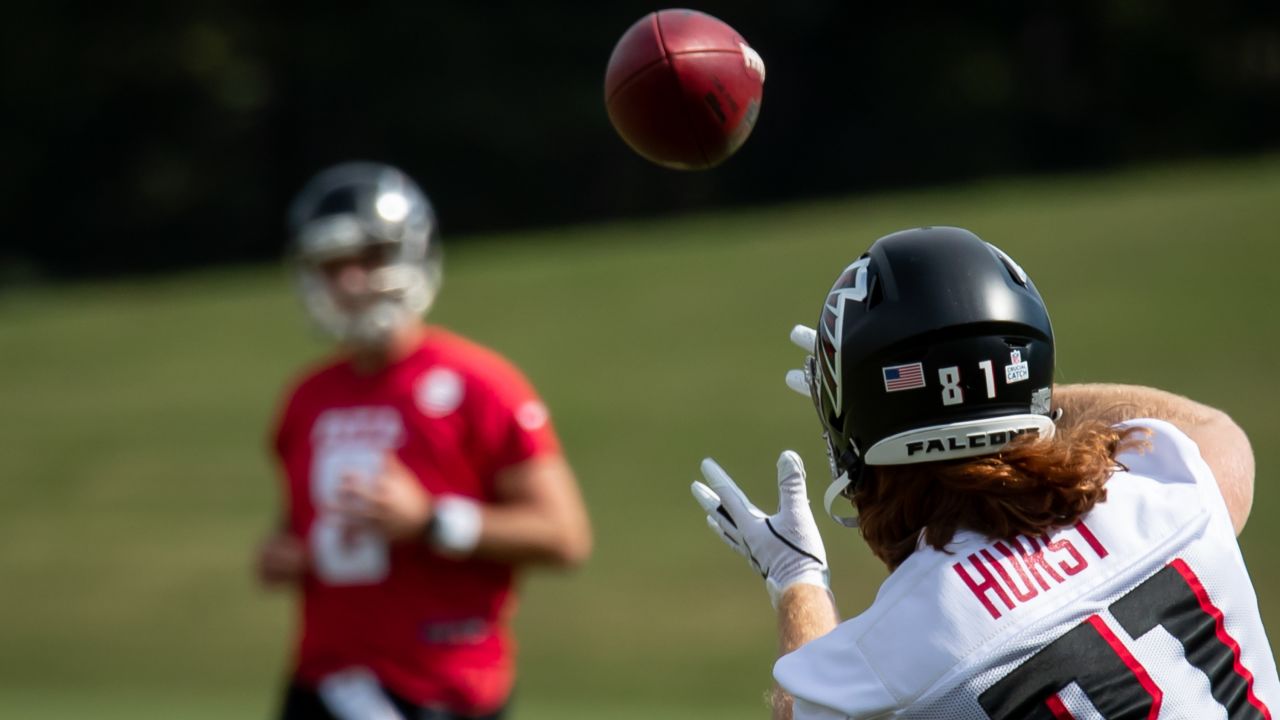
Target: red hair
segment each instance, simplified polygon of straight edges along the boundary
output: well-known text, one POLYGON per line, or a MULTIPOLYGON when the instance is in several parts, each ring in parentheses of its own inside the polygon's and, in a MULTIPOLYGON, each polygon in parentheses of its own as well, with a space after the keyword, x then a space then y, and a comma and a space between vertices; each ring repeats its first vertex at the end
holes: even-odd
POLYGON ((870 468, 869 476, 853 494, 862 534, 874 554, 892 568, 896 568, 922 544, 944 551, 958 529, 968 529, 998 540, 1020 535, 1040 536, 1051 528, 1071 524, 1106 497, 1105 483, 1119 467, 1114 459, 1119 450, 1143 444, 1143 439, 1131 437, 1142 429, 1118 429, 1100 421, 1088 421, 1062 429, 1049 439, 1022 436, 995 455, 957 460, 870 468))

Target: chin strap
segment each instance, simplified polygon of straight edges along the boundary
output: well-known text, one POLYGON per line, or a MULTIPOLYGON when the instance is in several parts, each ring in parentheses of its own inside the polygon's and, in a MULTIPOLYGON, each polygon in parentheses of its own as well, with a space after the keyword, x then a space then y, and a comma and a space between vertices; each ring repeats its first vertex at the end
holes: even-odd
MULTIPOLYGON (((794 325, 789 337, 792 343, 807 353, 803 367, 799 369, 788 370, 785 377, 786 385, 795 392, 813 400, 816 406, 816 393, 814 387, 814 351, 816 346, 817 336, 816 330, 803 325, 794 325)), ((835 478, 824 494, 824 507, 828 515, 836 522, 845 528, 858 528, 858 520, 856 516, 837 515, 833 510, 833 506, 837 499, 842 497, 852 482, 847 471, 836 475, 836 467, 834 451, 825 432, 822 437, 827 447, 828 458, 832 473, 835 478)))
POLYGON ((835 479, 829 486, 824 495, 824 507, 828 515, 836 522, 846 528, 857 528, 859 523, 857 516, 849 516, 837 515, 833 509, 834 502, 841 497, 852 482, 847 471, 835 479))

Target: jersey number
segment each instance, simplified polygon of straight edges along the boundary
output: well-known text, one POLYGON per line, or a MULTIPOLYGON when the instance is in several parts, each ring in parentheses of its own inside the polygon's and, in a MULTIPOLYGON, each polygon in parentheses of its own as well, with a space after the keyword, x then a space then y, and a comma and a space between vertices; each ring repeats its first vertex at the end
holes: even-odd
POLYGON ((370 478, 381 469, 382 452, 369 447, 340 444, 316 449, 311 473, 313 501, 317 514, 312 525, 309 538, 317 575, 325 583, 331 585, 375 584, 385 579, 389 570, 387 542, 375 532, 354 530, 328 509, 337 502, 338 490, 344 476, 350 474, 370 478))
MULTIPOLYGON (((1061 720, 1074 717, 1058 694, 1074 683, 1105 720, 1158 718, 1163 694, 1140 662, 1126 648, 1099 615, 1095 614, 1045 647, 979 696, 979 703, 992 720, 1061 720)), ((1221 611, 1212 604, 1197 576, 1182 560, 1175 560, 1108 607, 1120 626, 1135 640, 1160 625, 1183 645, 1185 659, 1208 677, 1212 697, 1227 710, 1230 720, 1271 718, 1267 707, 1253 694, 1252 675, 1241 664, 1239 644, 1227 634, 1221 611)))

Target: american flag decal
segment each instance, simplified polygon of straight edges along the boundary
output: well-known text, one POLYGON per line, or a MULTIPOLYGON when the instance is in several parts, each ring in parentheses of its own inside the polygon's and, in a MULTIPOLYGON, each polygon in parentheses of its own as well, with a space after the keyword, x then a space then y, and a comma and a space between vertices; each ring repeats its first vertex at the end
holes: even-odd
POLYGON ((892 392, 922 388, 926 386, 921 362, 892 366, 882 368, 884 383, 886 392, 892 392))

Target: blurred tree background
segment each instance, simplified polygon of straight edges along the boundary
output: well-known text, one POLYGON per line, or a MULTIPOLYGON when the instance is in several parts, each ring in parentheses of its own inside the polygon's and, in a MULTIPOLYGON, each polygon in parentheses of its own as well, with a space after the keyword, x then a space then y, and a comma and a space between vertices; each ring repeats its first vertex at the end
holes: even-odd
POLYGON ((632 154, 611 130, 603 109, 603 72, 614 42, 630 24, 655 6, 636 3, 404 2, 269 4, 230 0, 138 5, 80 2, 25 3, 8 9, 0 35, 5 132, 0 133, 0 200, 11 231, 0 240, 0 281, 149 271, 277 257, 284 241, 281 210, 306 176, 332 162, 360 157, 394 162, 418 178, 437 204, 447 239, 470 233, 747 204, 1000 175, 1070 171, 1192 156, 1251 152, 1280 145, 1280 4, 1260 1, 1203 2, 857 3, 817 0, 762 3, 701 2, 697 7, 730 22, 762 54, 768 66, 764 105, 753 139, 719 172, 683 174, 652 167, 632 154))

